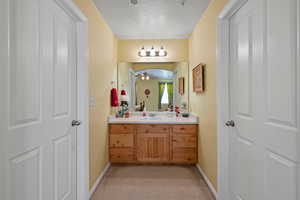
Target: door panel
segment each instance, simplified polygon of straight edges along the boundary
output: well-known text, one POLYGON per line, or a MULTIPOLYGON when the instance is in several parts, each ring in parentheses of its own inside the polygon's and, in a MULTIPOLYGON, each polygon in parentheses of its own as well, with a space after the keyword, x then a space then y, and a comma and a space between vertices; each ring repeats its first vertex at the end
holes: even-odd
POLYGON ((232 116, 236 121, 239 125, 236 131, 237 136, 248 140, 252 142, 255 140, 255 136, 253 128, 252 128, 255 122, 255 117, 253 108, 254 106, 254 83, 252 74, 253 72, 253 21, 252 5, 249 1, 244 7, 240 9, 238 13, 232 18, 231 25, 232 30, 231 37, 232 41, 233 41, 231 45, 232 49, 232 69, 231 67, 232 81, 230 82, 231 90, 231 95, 232 99, 231 108, 232 116))
POLYGON ((237 51, 237 79, 238 86, 237 84, 238 94, 238 107, 237 114, 241 116, 252 117, 252 73, 251 58, 252 60, 251 45, 252 45, 251 40, 252 29, 251 28, 251 16, 245 16, 245 18, 236 18, 237 28, 237 41, 238 39, 237 51))
POLYGON ((296 200, 297 186, 297 166, 295 162, 286 159, 282 157, 271 152, 266 152, 265 162, 266 162, 265 176, 266 184, 265 182, 266 199, 279 200, 285 199, 290 200, 296 200))
POLYGON ((296 63, 297 59, 296 55, 297 49, 297 4, 296 0, 286 0, 283 4, 281 0, 265 0, 265 10, 266 8, 265 17, 265 40, 266 44, 265 51, 266 60, 265 60, 267 67, 266 75, 267 109, 267 122, 272 122, 279 125, 283 125, 291 127, 296 127, 296 85, 296 71, 297 65, 296 63))
POLYGON ((299 131, 299 82, 298 78, 299 68, 297 61, 297 46, 299 42, 297 36, 297 0, 282 1, 278 0, 248 0, 232 17, 230 21, 230 47, 231 51, 230 88, 230 104, 231 116, 235 123, 235 127, 231 129, 230 142, 230 176, 230 190, 232 199, 245 200, 260 200, 273 199, 278 200, 282 199, 293 200, 299 199, 296 192, 299 185, 297 178, 298 157, 297 150, 297 142, 299 131))
POLYGON ((15 188, 10 188, 12 196, 12 199, 26 199, 37 200, 41 199, 41 185, 40 181, 41 177, 41 168, 40 149, 35 149, 25 153, 16 157, 16 158, 12 159, 10 164, 11 168, 12 180, 12 185, 19 189, 16 193, 15 188))
POLYGON ((65 13, 61 13, 60 10, 57 10, 54 19, 54 56, 53 77, 54 93, 53 91, 54 97, 54 111, 53 116, 58 117, 64 116, 68 115, 69 105, 69 101, 68 99, 70 95, 69 73, 70 69, 69 70, 70 65, 69 56, 70 58, 69 46, 70 46, 68 38, 70 35, 68 28, 69 24, 68 17, 65 13))
POLYGON ((54 142, 54 181, 55 189, 54 187, 55 200, 60 200, 67 199, 68 196, 70 196, 71 190, 71 186, 72 176, 74 175, 70 169, 73 169, 71 168, 72 160, 71 137, 68 135, 61 138, 59 139, 54 142))
POLYGON ((76 85, 76 42, 75 37, 76 27, 73 18, 57 3, 60 1, 44 0, 4 0, 0 8, 2 29, 0 31, 1 36, 6 37, 6 43, 0 40, 1 72, 0 77, 1 83, 0 87, 1 99, 0 107, 1 113, 1 137, 0 142, 1 149, 0 153, 1 159, 1 177, 0 181, 1 189, 1 200, 76 200, 76 128, 71 126, 71 120, 76 119, 77 113, 76 106, 77 102, 76 85))
POLYGON ((262 107, 264 111, 264 127, 266 135, 265 145, 273 151, 283 155, 293 160, 297 159, 296 145, 297 147, 297 135, 299 132, 299 128, 296 122, 298 118, 297 107, 297 97, 299 89, 297 86, 297 59, 296 55, 297 51, 297 4, 296 0, 287 0, 283 5, 281 0, 270 1, 265 1, 265 6, 266 12, 264 16, 265 20, 265 28, 264 32, 265 40, 265 56, 266 70, 263 72, 266 78, 262 84, 265 85, 264 92, 264 96, 267 100, 265 103, 267 110, 262 107))
POLYGON ((27 1, 17 0, 12 0, 10 3, 10 49, 10 64, 9 73, 10 79, 9 86, 10 96, 9 100, 10 116, 10 127, 13 128, 17 126, 24 126, 29 125, 32 123, 38 123, 40 120, 40 85, 41 87, 40 78, 39 55, 39 42, 40 24, 39 20, 40 16, 40 8, 38 0, 31 0, 27 1), (23 106, 25 102, 26 106, 23 106))

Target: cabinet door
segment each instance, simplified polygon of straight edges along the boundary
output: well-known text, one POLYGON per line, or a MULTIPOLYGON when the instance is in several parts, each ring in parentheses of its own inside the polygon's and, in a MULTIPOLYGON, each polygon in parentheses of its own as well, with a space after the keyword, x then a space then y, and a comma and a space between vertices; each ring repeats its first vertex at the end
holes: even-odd
POLYGON ((161 134, 156 134, 152 133, 154 134, 137 134, 137 160, 141 162, 164 162, 169 161, 170 153, 169 134, 159 133, 161 134))
POLYGON ((109 139, 109 145, 111 148, 120 147, 133 147, 134 145, 134 135, 132 134, 110 134, 109 139))

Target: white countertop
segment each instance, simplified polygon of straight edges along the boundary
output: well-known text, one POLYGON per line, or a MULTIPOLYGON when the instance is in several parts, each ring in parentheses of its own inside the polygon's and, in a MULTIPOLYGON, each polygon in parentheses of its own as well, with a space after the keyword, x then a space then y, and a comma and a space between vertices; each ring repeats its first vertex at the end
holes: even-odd
POLYGON ((134 112, 135 113, 130 113, 130 117, 128 118, 116 118, 114 114, 108 117, 108 123, 111 124, 198 124, 199 122, 198 117, 190 113, 190 116, 187 118, 181 117, 176 117, 175 113, 165 112, 150 112, 150 114, 155 115, 153 116, 149 116, 149 112, 148 112, 144 118, 142 115, 142 113, 138 113, 134 112))

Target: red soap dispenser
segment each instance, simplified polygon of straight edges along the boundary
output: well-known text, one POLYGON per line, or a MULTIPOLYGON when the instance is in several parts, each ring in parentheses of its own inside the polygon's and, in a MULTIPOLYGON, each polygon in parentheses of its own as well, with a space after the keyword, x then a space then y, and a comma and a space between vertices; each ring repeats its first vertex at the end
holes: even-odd
POLYGON ((175 106, 176 117, 179 117, 180 111, 180 110, 179 106, 175 106))

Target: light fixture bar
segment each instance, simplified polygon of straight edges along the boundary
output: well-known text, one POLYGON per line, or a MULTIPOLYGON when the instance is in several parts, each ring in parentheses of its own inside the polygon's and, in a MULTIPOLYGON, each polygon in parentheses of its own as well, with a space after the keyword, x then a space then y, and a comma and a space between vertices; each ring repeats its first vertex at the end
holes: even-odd
POLYGON ((155 50, 153 46, 150 50, 145 50, 145 49, 143 46, 142 48, 138 53, 139 56, 142 57, 166 57, 168 54, 166 50, 162 47, 161 46, 160 50, 155 50))

